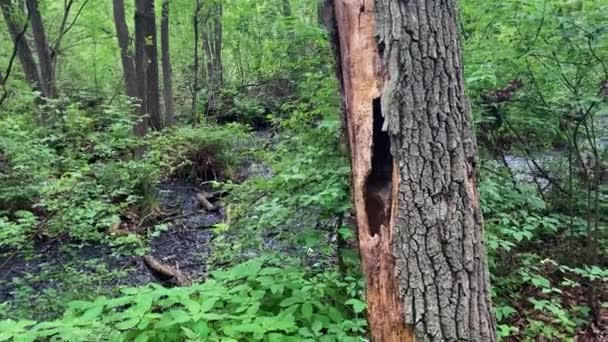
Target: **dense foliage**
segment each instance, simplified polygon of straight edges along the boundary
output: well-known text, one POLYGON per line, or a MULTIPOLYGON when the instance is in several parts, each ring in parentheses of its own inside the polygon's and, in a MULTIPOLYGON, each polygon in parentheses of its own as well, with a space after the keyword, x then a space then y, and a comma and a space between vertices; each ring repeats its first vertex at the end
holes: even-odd
MULTIPOLYGON (((170 1, 170 30, 177 125, 139 137, 134 132, 136 103, 122 94, 122 74, 110 2, 77 0, 70 17, 75 23, 57 45, 57 98, 43 99, 30 89, 17 61, 8 70, 14 46, 2 21, 0 32, 0 104, 0 302, 0 341, 71 340, 168 340, 360 341, 366 338, 365 306, 350 204, 349 167, 339 114, 340 102, 330 44, 316 0, 201 0, 200 24, 205 26, 210 18, 205 9, 221 3, 223 83, 216 90, 202 62, 198 75, 193 73, 193 15, 197 13, 195 1, 175 0, 170 1), (161 203, 163 184, 189 184, 222 194, 221 222, 211 226, 210 255, 197 259, 209 270, 189 286, 171 287, 136 281, 140 256, 155 253, 154 239, 177 228, 176 215, 165 211, 161 203), (198 76, 201 89, 192 86, 198 76)), ((465 53, 465 78, 477 128, 480 153, 478 183, 483 211, 499 336, 516 340, 594 338, 606 330, 608 255, 606 171, 606 122, 608 87, 608 5, 601 1, 461 0, 461 35, 465 53)), ((64 3, 42 0, 40 6, 50 42, 57 42, 64 3)), ((132 18, 133 2, 127 1, 127 16, 132 18)))

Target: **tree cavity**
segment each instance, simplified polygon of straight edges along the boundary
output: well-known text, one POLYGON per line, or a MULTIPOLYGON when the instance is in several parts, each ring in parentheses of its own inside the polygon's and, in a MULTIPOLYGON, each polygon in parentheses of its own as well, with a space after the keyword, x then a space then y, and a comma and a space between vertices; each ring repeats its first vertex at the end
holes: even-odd
POLYGON ((393 167, 393 158, 390 149, 390 138, 388 132, 383 129, 384 117, 383 117, 380 98, 375 98, 372 103, 373 113, 373 129, 372 144, 371 169, 369 174, 366 179, 365 190, 365 200, 366 212, 368 219, 368 227, 370 236, 373 237, 380 234, 382 226, 388 227, 390 222, 391 212, 392 181, 393 167))

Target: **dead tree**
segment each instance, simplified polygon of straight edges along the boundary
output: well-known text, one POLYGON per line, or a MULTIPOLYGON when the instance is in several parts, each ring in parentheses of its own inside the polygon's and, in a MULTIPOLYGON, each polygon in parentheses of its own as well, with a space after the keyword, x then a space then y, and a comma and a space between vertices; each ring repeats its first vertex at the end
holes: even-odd
POLYGON ((361 256, 367 287, 368 317, 372 341, 495 341, 495 325, 490 297, 489 276, 475 175, 475 143, 469 106, 465 96, 461 52, 457 34, 455 0, 333 0, 337 30, 340 73, 351 155, 353 191, 361 256))

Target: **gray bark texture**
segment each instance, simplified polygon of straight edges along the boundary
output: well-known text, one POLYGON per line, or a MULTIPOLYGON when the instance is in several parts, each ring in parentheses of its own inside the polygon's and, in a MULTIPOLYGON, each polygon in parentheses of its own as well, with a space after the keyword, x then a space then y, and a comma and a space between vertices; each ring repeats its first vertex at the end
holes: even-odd
POLYGON ((457 29, 457 12, 454 0, 376 0, 376 32, 379 52, 383 67, 382 73, 383 83, 380 102, 385 126, 389 133, 391 150, 400 180, 393 240, 395 271, 404 305, 407 324, 413 325, 417 339, 427 341, 495 341, 495 325, 490 297, 489 277, 481 214, 475 180, 475 157, 476 149, 469 105, 464 92, 463 67, 457 29))

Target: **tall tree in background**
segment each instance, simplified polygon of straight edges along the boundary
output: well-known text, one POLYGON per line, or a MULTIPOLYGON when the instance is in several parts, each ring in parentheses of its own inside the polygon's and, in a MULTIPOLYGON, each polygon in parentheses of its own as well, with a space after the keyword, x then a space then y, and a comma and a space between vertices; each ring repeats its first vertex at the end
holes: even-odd
POLYGON ((170 57, 169 28, 169 0, 163 0, 162 5, 161 34, 162 67, 163 79, 163 90, 165 113, 165 126, 172 126, 174 122, 174 105, 173 96, 172 73, 172 69, 170 57))
POLYGON ((139 135, 145 135, 148 125, 149 119, 145 116, 148 113, 147 108, 146 91, 147 87, 146 82, 146 72, 145 49, 146 39, 144 27, 144 14, 145 2, 148 0, 135 0, 135 12, 134 16, 135 32, 135 48, 134 59, 136 78, 137 92, 137 96, 140 100, 140 112, 142 115, 142 120, 139 135))
POLYGON ((121 61, 123 72, 123 77, 127 96, 134 98, 138 96, 137 88, 135 67, 132 50, 130 42, 128 27, 126 22, 124 6, 124 0, 113 0, 113 13, 117 39, 121 54, 121 61))
MULTIPOLYGON (((126 21, 124 6, 124 0, 113 0, 113 13, 117 39, 121 54, 121 62, 123 70, 123 79, 124 79, 126 95, 132 98, 138 98, 140 104, 144 104, 141 96, 145 91, 140 92, 133 53, 132 45, 130 42, 128 27, 126 21)), ((136 135, 141 136, 145 135, 147 130, 147 118, 142 116, 133 129, 136 135)), ((140 115, 146 111, 139 110, 140 115)))
POLYGON ((218 0, 208 2, 208 7, 203 9, 205 12, 201 27, 201 33, 203 49, 205 56, 207 68, 208 84, 209 89, 208 94, 208 111, 212 110, 216 106, 218 91, 223 83, 222 45, 222 5, 218 0))
POLYGON ((76 0, 65 0, 63 13, 60 25, 59 26, 58 31, 51 47, 52 54, 51 55, 53 83, 56 82, 58 73, 59 57, 63 52, 62 47, 62 41, 65 36, 74 26, 83 11, 83 10, 90 0, 83 0, 71 21, 68 20, 76 0))
POLYGON ((41 88, 44 96, 50 98, 57 97, 54 81, 52 62, 51 50, 49 46, 42 18, 38 6, 38 0, 26 0, 26 4, 30 15, 30 19, 40 70, 41 88))
POLYGON ((146 103, 147 111, 150 116, 150 124, 154 129, 159 130, 163 128, 160 102, 158 56, 157 43, 156 22, 154 4, 154 0, 143 1, 143 26, 145 41, 145 59, 146 81, 146 103))
POLYGON ((475 176, 475 144, 469 106, 465 96, 461 52, 457 34, 455 1, 421 0, 334 0, 335 19, 338 30, 342 86, 351 151, 353 190, 362 260, 367 286, 368 317, 373 341, 494 341, 496 337, 489 287, 489 276, 475 176))
POLYGON ((197 0, 195 10, 193 16, 193 24, 194 40, 193 49, 193 78, 191 90, 192 94, 191 111, 191 117, 192 123, 195 127, 198 123, 198 115, 197 111, 199 86, 199 36, 200 32, 199 25, 200 14, 202 7, 202 0, 197 0))
POLYGON ((21 31, 23 25, 19 23, 16 17, 17 11, 12 4, 11 0, 0 0, 0 10, 2 11, 3 17, 16 50, 17 56, 23 71, 25 75, 25 79, 33 90, 41 90, 40 78, 38 72, 37 66, 30 48, 27 41, 21 31))

